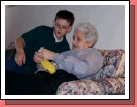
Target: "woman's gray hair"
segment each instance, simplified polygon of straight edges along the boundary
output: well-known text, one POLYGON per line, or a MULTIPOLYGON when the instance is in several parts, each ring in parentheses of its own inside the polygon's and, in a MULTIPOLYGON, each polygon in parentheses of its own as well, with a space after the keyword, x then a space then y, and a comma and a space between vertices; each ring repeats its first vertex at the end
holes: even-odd
POLYGON ((82 23, 78 23, 75 27, 74 32, 78 30, 84 32, 86 36, 87 37, 85 37, 87 42, 93 42, 94 43, 93 46, 95 45, 98 39, 98 34, 96 29, 93 24, 92 26, 90 23, 86 22, 82 23))

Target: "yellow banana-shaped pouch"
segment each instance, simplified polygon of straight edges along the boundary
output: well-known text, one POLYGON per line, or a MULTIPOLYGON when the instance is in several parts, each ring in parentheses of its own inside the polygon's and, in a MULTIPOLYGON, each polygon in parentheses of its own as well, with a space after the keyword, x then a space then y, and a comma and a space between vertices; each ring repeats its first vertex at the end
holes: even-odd
POLYGON ((56 68, 55 67, 52 63, 47 60, 40 60, 42 66, 44 70, 46 70, 48 73, 53 74, 56 72, 56 68))

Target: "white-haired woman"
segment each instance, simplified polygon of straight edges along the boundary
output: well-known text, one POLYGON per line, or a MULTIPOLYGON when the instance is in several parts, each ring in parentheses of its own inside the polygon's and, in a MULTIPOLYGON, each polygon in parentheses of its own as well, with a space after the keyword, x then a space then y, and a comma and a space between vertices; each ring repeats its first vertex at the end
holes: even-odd
POLYGON ((51 94, 55 94, 58 87, 61 83, 80 79, 92 79, 92 75, 98 72, 98 71, 101 67, 103 63, 103 59, 100 53, 95 49, 93 49, 93 47, 96 43, 98 39, 98 36, 97 31, 95 27, 89 23, 84 22, 86 23, 78 23, 75 28, 74 31, 72 46, 72 50, 64 52, 60 54, 59 53, 55 53, 46 49, 41 49, 36 52, 34 56, 34 60, 37 64, 38 70, 38 72, 34 74, 25 74, 6 71, 6 84, 7 88, 10 88, 10 91, 7 89, 6 93, 9 94, 43 94, 47 95, 51 94), (40 62, 40 58, 54 61, 56 65, 56 70, 55 74, 49 74, 46 72, 44 70, 41 66, 40 62), (19 81, 15 83, 10 81, 11 76, 11 75, 15 77, 16 81, 19 81), (14 86, 9 87, 9 84, 14 86))

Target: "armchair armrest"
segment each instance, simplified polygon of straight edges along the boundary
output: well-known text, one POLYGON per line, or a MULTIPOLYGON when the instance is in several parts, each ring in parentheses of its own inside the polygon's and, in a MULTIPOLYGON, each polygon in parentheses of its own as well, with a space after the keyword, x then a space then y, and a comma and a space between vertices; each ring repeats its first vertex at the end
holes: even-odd
POLYGON ((67 82, 62 83, 59 87, 56 93, 56 95, 101 95, 116 94, 124 94, 125 92, 125 78, 106 78, 104 79, 87 80, 79 80, 67 82))
POLYGON ((16 51, 15 46, 15 42, 11 42, 7 49, 5 51, 5 61, 7 61, 16 51))

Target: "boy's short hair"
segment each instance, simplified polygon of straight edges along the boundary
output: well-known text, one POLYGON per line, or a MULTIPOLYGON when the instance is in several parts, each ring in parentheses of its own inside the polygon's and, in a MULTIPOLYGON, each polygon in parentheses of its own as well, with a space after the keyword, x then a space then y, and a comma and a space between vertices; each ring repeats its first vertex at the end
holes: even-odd
POLYGON ((60 10, 58 13, 57 12, 54 20, 56 21, 58 19, 63 19, 67 20, 70 24, 70 26, 72 26, 74 22, 75 19, 73 13, 69 11, 65 10, 60 10))

